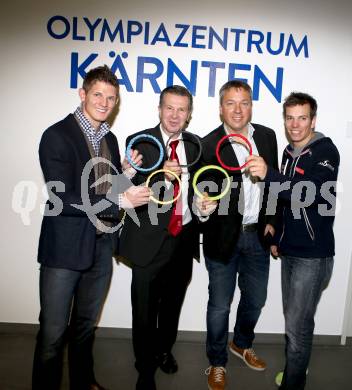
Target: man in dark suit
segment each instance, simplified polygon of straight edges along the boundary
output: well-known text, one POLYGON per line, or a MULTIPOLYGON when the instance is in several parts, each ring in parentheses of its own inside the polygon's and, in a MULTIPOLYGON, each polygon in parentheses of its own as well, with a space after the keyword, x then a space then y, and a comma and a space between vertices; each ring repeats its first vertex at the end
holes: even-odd
MULTIPOLYGON (((199 154, 199 146, 193 137, 186 133, 182 134, 182 130, 186 127, 192 111, 192 96, 187 89, 181 86, 171 86, 163 90, 160 96, 159 111, 160 123, 156 127, 142 131, 129 137, 127 143, 137 135, 146 134, 154 136, 162 145, 165 151, 164 161, 154 170, 162 168, 170 170, 181 178, 181 198, 170 206, 160 208, 154 203, 138 208, 137 213, 140 224, 139 227, 131 218, 126 218, 121 237, 120 254, 132 262, 132 285, 131 289, 133 314, 133 342, 136 360, 136 367, 139 372, 136 390, 155 390, 154 374, 158 364, 165 373, 175 373, 178 368, 177 363, 171 352, 177 336, 178 321, 186 290, 191 278, 193 257, 199 250, 199 236, 196 222, 192 210, 192 194, 191 178, 193 173, 197 168, 196 164, 189 168, 179 166, 193 163, 199 154), (170 143, 166 151, 166 145, 170 136, 170 143)), ((143 157, 143 167, 147 168, 153 166, 158 160, 160 152, 155 143, 143 139, 134 146, 143 157)), ((170 185, 177 181, 168 172, 154 179, 164 184, 166 189, 161 197, 164 201, 176 196, 175 187, 170 185)), ((138 172, 133 180, 137 184, 145 182, 150 172, 138 172)), ((155 197, 161 196, 155 193, 155 197)))
MULTIPOLYGON (((265 362, 257 356, 252 348, 254 337, 254 329, 266 300, 269 269, 269 244, 274 232, 274 217, 266 215, 267 189, 255 180, 244 170, 229 171, 232 184, 229 195, 219 202, 218 208, 204 224, 203 246, 206 264, 209 275, 209 298, 207 312, 207 353, 210 365, 207 370, 209 390, 222 390, 226 383, 225 379, 227 358, 228 334, 230 307, 233 299, 237 276, 241 295, 238 307, 233 339, 229 345, 230 352, 242 359, 253 370, 264 370, 266 366, 265 362)), ((238 134, 244 136, 250 141, 254 154, 258 154, 264 158, 268 165, 277 169, 277 143, 274 131, 263 126, 250 123, 252 114, 252 99, 251 88, 243 81, 233 80, 223 85, 220 91, 220 112, 223 124, 203 138, 203 160, 204 165, 219 164, 216 154, 216 147, 221 138, 229 134, 238 134)), ((241 143, 233 142, 228 137, 220 148, 220 158, 226 166, 241 167, 245 162, 249 152, 241 143)), ((221 187, 222 178, 214 174, 211 178, 221 187)), ((238 137, 232 137, 235 142, 238 137)))
MULTIPOLYGON (((112 255, 118 246, 118 233, 119 213, 122 207, 135 207, 148 203, 150 192, 147 188, 135 187, 122 173, 117 139, 110 131, 106 120, 112 112, 119 99, 119 87, 117 78, 106 65, 88 71, 79 94, 82 103, 75 112, 47 129, 43 134, 39 149, 40 162, 50 195, 43 221, 39 241, 38 260, 40 264, 40 328, 38 333, 34 359, 32 389, 37 390, 55 390, 60 388, 62 368, 62 356, 66 332, 69 324, 69 362, 70 390, 95 390, 104 389, 95 381, 92 350, 95 328, 109 287, 112 271, 112 255), (110 182, 104 178, 114 174, 116 194, 110 192, 110 182), (96 158, 100 159, 98 164, 96 158)), ((130 166, 125 162, 126 169, 130 166)))

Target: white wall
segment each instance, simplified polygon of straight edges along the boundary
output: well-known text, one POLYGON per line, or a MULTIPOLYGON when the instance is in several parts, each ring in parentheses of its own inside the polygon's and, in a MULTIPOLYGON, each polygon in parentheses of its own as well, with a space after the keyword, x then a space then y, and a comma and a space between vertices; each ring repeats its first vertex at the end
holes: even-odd
MULTIPOLYGON (((298 1, 222 0, 218 2, 200 0, 168 2, 158 0, 125 2, 110 1, 62 1, 55 5, 43 0, 30 2, 14 0, 2 6, 0 29, 1 55, 1 84, 0 105, 3 118, 1 125, 1 203, 0 322, 36 323, 39 309, 38 294, 38 267, 36 255, 41 216, 39 208, 44 199, 40 193, 43 183, 37 153, 39 140, 44 129, 75 109, 78 104, 77 91, 70 88, 70 72, 71 52, 78 52, 81 62, 94 51, 100 55, 92 66, 113 62, 108 53, 113 50, 118 53, 127 52, 129 56, 124 62, 134 88, 136 80, 136 56, 156 57, 165 64, 170 57, 188 75, 191 60, 247 64, 258 65, 273 83, 278 66, 284 69, 282 97, 294 90, 306 91, 316 97, 319 105, 317 129, 332 137, 341 152, 339 207, 335 225, 336 241, 336 261, 332 281, 321 301, 317 315, 316 333, 335 335, 341 334, 345 306, 352 245, 349 232, 351 213, 350 200, 352 196, 349 160, 352 148, 351 77, 352 58, 350 17, 352 8, 348 0, 331 2, 327 0, 298 1), (224 50, 217 45, 212 49, 202 49, 144 45, 139 37, 132 45, 97 41, 75 41, 70 38, 56 40, 49 36, 46 27, 48 20, 55 15, 61 15, 71 20, 75 15, 80 22, 78 26, 80 32, 84 32, 82 18, 87 17, 92 21, 99 17, 108 19, 112 23, 117 20, 149 21, 153 30, 163 22, 173 38, 174 24, 212 26, 219 31, 226 27, 272 32, 277 43, 280 32, 293 35, 298 42, 307 34, 309 45, 309 58, 252 52, 248 54, 242 42, 239 51, 224 50), (12 205, 15 186, 22 181, 31 181, 39 190, 28 225, 24 224, 19 213, 14 212, 12 205)), ((120 112, 112 128, 120 140, 121 149, 128 134, 156 124, 158 97, 146 81, 143 93, 128 92, 121 87, 122 102, 120 112)), ((227 79, 227 70, 218 70, 214 97, 207 96, 209 71, 199 66, 193 118, 189 130, 204 136, 219 124, 217 90, 227 79)), ((100 325, 114 327, 131 327, 130 290, 130 270, 122 264, 114 268, 114 278, 100 325)), ((207 274, 203 263, 195 263, 193 279, 183 309, 180 328, 188 330, 204 330, 207 295, 207 274)), ((258 332, 273 333, 283 332, 280 284, 280 262, 272 260, 268 300, 257 328, 258 332)), ((281 153, 286 143, 281 116, 281 103, 277 102, 266 87, 262 84, 259 99, 254 106, 254 121, 275 128, 281 153)), ((249 83, 253 83, 253 72, 239 71, 238 76, 248 78, 249 83)), ((166 77, 164 73, 158 81, 162 90, 166 85, 166 77)), ((24 198, 21 206, 29 205, 30 199, 24 198)), ((238 293, 233 305, 238 302, 238 293)))

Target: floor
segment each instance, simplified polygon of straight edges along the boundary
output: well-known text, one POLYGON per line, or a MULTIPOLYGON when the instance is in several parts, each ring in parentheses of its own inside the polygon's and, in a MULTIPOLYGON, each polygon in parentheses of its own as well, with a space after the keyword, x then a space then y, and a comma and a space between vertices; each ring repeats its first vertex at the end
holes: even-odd
MULTIPOLYGON (((137 375, 135 370, 132 346, 129 339, 121 338, 98 337, 95 344, 95 359, 96 375, 99 381, 110 390, 134 390, 137 375)), ((306 390, 347 390, 352 388, 352 346, 350 342, 347 346, 329 345, 316 345, 313 350, 307 383, 306 390)), ((31 368, 35 339, 33 332, 18 334, 11 332, 0 331, 0 390, 24 390, 30 389, 31 368)), ((207 381, 204 371, 207 367, 204 344, 200 342, 183 342, 177 343, 174 349, 174 354, 179 364, 179 371, 173 375, 167 375, 158 370, 156 376, 157 390, 188 390, 207 389, 207 381)), ((275 374, 282 368, 283 360, 283 344, 257 343, 255 347, 256 353, 266 360, 268 364, 267 370, 263 372, 256 372, 246 367, 242 361, 232 355, 229 358, 227 369, 228 384, 227 389, 242 390, 273 390, 277 388, 274 383, 275 374)), ((64 372, 62 390, 67 390, 67 372, 64 372)))

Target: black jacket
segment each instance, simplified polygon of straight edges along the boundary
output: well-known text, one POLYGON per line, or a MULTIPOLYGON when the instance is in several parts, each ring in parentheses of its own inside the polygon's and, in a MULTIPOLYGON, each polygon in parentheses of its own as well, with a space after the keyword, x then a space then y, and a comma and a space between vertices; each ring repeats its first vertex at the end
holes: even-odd
MULTIPOLYGON (((241 191, 242 175, 240 171, 228 171, 233 183, 236 182, 240 185, 232 188, 229 197, 229 203, 225 215, 220 215, 219 208, 210 216, 209 221, 204 223, 203 232, 203 247, 205 256, 215 260, 226 262, 231 255, 236 244, 239 235, 243 217, 241 213, 241 201, 240 197, 241 191)), ((271 129, 258 124, 252 124, 255 130, 253 135, 259 154, 273 170, 278 170, 278 163, 277 144, 275 132, 271 129)), ((203 165, 208 165, 212 164, 219 165, 215 151, 219 140, 226 134, 223 125, 222 125, 203 138, 203 165)), ((275 215, 266 215, 266 209, 267 189, 265 187, 263 197, 262 206, 260 210, 258 222, 258 237, 264 247, 268 247, 264 239, 264 233, 265 225, 269 223, 275 226, 275 215)), ((237 159, 230 142, 226 139, 220 152, 224 163, 230 166, 239 166, 237 159)), ((222 174, 218 175, 213 175, 213 171, 209 171, 211 176, 206 175, 208 180, 217 182, 221 188, 221 183, 224 178, 222 174)))
POLYGON ((281 222, 276 230, 275 242, 279 247, 279 251, 284 255, 308 258, 317 258, 334 256, 334 239, 333 228, 336 194, 336 183, 340 159, 338 151, 330 138, 323 137, 316 140, 312 140, 296 157, 293 153, 293 149, 290 145, 284 150, 281 168, 281 174, 269 168, 265 181, 272 182, 285 183, 282 188, 287 188, 279 193, 279 203, 281 207, 280 217, 281 222), (302 205, 301 201, 306 203, 306 207, 302 205))
MULTIPOLYGON (((43 264, 49 266, 74 270, 83 270, 89 268, 92 264, 95 252, 96 228, 85 212, 71 205, 75 204, 82 205, 82 173, 86 164, 90 161, 91 157, 84 135, 74 116, 70 114, 64 119, 48 128, 43 134, 40 142, 39 151, 40 162, 44 177, 46 183, 56 181, 64 184, 64 189, 56 186, 51 192, 51 196, 47 204, 48 209, 52 209, 56 199, 63 207, 58 215, 50 216, 48 212, 44 215, 40 234, 38 254, 38 261, 43 264)), ((95 195, 95 189, 90 187, 95 181, 94 172, 92 168, 87 185, 89 200, 92 206, 101 201, 107 201, 108 207, 96 214, 100 217, 108 216, 118 224, 119 209, 116 203, 109 202, 105 195, 95 195)), ((111 161, 119 172, 121 172, 120 156, 117 139, 110 131, 105 137, 111 156, 111 161)), ((114 235, 115 248, 118 244, 117 231, 114 235)), ((123 192, 126 188, 121 188, 119 192, 123 192)))
MULTIPOLYGON (((154 257, 157 253, 168 234, 168 225, 170 220, 172 207, 171 205, 161 207, 150 201, 149 204, 136 208, 136 214, 140 223, 139 227, 129 216, 126 216, 120 239, 120 255, 139 266, 145 266, 152 262, 154 257), (158 217, 151 220, 150 216, 158 217)), ((136 149, 143 155, 143 166, 148 167, 153 166, 159 158, 160 152, 155 143, 143 140, 132 147, 136 149)), ((156 169, 162 169, 163 165, 167 158, 165 147, 159 125, 154 128, 144 130, 130 136, 126 139, 126 145, 134 137, 141 134, 148 134, 157 138, 164 147, 164 159, 156 169)), ((186 156, 188 163, 194 162, 199 152, 199 147, 190 137, 189 142, 184 142, 186 156)), ((195 258, 199 257, 199 233, 196 218, 193 214, 192 222, 194 226, 190 234, 195 235, 191 241, 195 244, 192 251, 195 258)), ((192 179, 194 172, 200 167, 196 164, 189 168, 189 172, 190 176, 189 181, 188 204, 192 213, 193 192, 192 187, 192 179)), ((144 173, 139 171, 133 179, 133 182, 137 185, 144 183, 151 172, 144 173)), ((172 198, 172 195, 165 193, 160 194, 164 200, 172 198)), ((155 176, 151 183, 160 179, 160 177, 155 176)), ((186 140, 188 136, 186 132, 182 137, 186 140)))

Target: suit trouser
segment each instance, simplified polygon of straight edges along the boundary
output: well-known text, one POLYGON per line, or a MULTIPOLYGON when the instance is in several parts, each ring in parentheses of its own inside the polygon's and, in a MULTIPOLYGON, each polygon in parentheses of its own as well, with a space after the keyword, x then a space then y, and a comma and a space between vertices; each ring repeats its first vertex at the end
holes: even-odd
POLYGON ((76 271, 60 268, 41 266, 40 275, 40 300, 41 308, 39 320, 40 324, 34 357, 32 390, 55 390, 60 388, 62 369, 62 357, 67 330, 69 330, 69 358, 70 390, 84 390, 89 389, 89 385, 95 381, 93 369, 93 360, 92 349, 96 325, 110 284, 112 269, 112 244, 111 235, 105 234, 97 239, 96 246, 95 260, 91 268, 84 271, 76 271))
POLYGON ((194 242, 193 227, 191 223, 184 227, 181 233, 177 237, 167 236, 159 251, 150 264, 144 267, 133 265, 131 293, 132 297, 133 321, 133 342, 136 361, 136 367, 139 372, 147 373, 154 372, 157 366, 156 357, 158 353, 170 352, 176 340, 179 317, 187 288, 191 279, 194 242))

